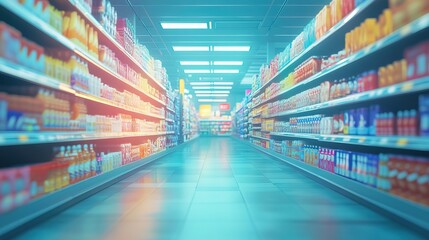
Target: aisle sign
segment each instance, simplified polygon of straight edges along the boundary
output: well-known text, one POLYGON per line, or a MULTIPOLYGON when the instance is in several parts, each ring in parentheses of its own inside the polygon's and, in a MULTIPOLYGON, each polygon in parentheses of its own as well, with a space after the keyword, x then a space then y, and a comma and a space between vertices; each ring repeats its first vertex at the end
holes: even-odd
POLYGON ((210 108, 213 106, 209 105, 200 105, 199 108, 199 112, 200 118, 209 118, 211 117, 211 113, 212 109, 210 108))
POLYGON ((185 91, 185 84, 184 79, 180 79, 179 82, 179 93, 183 95, 185 91))
POLYGON ((219 110, 222 111, 226 111, 230 110, 230 104, 226 103, 224 104, 219 104, 219 110))

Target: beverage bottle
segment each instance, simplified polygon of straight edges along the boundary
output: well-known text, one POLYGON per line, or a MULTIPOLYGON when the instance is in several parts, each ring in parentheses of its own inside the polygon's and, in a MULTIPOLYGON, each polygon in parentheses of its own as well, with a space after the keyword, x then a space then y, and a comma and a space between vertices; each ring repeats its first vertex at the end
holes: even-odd
POLYGON ((94 176, 97 174, 97 162, 96 151, 95 153, 93 144, 90 144, 90 161, 91 159, 90 164, 91 174, 89 175, 94 176))
POLYGON ((84 149, 83 153, 84 157, 84 178, 86 179, 90 177, 91 175, 91 158, 90 153, 88 149, 88 145, 86 143, 83 148, 84 149))
POLYGON ((73 146, 67 146, 66 156, 69 162, 68 169, 69 178, 69 182, 70 184, 74 184, 76 181, 76 171, 75 173, 76 165, 76 156, 74 155, 75 149, 75 147, 73 146))

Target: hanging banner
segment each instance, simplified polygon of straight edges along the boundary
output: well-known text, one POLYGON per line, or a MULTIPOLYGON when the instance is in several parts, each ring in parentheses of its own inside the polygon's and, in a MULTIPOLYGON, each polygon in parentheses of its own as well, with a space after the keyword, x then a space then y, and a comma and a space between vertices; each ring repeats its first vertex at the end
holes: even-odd
POLYGON ((210 118, 211 116, 212 106, 210 105, 200 105, 199 108, 199 112, 200 118, 210 118))
POLYGON ((183 95, 185 91, 185 84, 184 79, 180 79, 179 82, 179 93, 183 95))
POLYGON ((219 104, 219 110, 222 111, 229 111, 230 109, 230 104, 226 103, 222 104, 219 104))

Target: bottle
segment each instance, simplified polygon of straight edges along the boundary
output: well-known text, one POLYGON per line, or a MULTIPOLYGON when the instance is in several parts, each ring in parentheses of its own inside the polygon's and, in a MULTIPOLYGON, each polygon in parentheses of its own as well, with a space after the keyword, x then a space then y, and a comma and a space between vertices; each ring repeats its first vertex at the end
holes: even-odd
POLYGON ((86 179, 90 177, 91 175, 91 158, 87 143, 86 145, 85 143, 83 147, 84 163, 84 178, 86 179))
POLYGON ((75 173, 76 165, 76 157, 74 154, 74 146, 67 146, 66 156, 69 162, 68 168, 69 180, 70 184, 74 184, 76 181, 76 171, 75 173))
POLYGON ((97 164, 96 151, 95 153, 93 144, 90 144, 90 166, 91 172, 90 176, 95 176, 97 173, 97 164))

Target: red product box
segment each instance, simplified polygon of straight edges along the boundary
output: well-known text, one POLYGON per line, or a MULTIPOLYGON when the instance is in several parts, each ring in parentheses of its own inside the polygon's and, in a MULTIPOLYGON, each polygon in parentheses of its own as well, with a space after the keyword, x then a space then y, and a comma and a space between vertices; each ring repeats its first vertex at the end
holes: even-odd
POLYGON ((2 213, 10 210, 15 206, 14 202, 15 196, 14 186, 16 171, 16 170, 12 168, 10 169, 4 169, 0 170, 0 213, 2 213))
POLYGON ((429 75, 429 40, 424 42, 410 48, 406 49, 404 55, 408 65, 407 68, 407 80, 411 80, 429 75))

